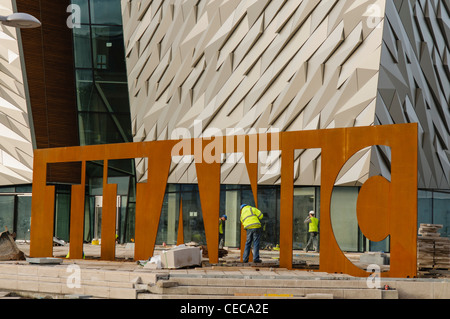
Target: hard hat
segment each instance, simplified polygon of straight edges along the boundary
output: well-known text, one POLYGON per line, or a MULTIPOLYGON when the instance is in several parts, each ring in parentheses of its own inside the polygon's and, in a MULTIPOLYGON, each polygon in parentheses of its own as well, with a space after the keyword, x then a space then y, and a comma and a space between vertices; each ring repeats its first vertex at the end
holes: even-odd
POLYGON ((227 219, 227 215, 222 215, 223 218, 227 219))
POLYGON ((243 204, 240 206, 240 210, 243 210, 241 209, 245 207, 246 205, 247 207, 247 204, 243 204))
POLYGON ((315 212, 311 210, 309 213, 310 214, 314 215, 315 213, 315 212))

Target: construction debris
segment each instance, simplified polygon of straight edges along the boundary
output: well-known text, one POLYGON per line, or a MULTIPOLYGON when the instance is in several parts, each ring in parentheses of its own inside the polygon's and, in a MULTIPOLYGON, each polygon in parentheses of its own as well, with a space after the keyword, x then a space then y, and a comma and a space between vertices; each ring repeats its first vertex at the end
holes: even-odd
POLYGON ((417 262, 420 276, 427 276, 427 272, 431 270, 450 270, 450 238, 445 237, 441 237, 438 231, 444 225, 432 224, 420 224, 417 248, 417 262))
POLYGON ((24 254, 17 246, 14 239, 14 235, 10 234, 8 230, 5 231, 1 233, 0 234, 0 260, 2 261, 15 260, 25 260, 25 256, 24 254))
POLYGON ((53 246, 65 246, 66 244, 67 243, 63 240, 57 237, 53 237, 53 246))
POLYGON ((175 247, 171 249, 166 251, 162 251, 160 255, 161 257, 161 268, 175 269, 196 266, 201 265, 202 253, 200 247, 188 247, 183 244, 175 247))
MULTIPOLYGON (((201 247, 202 251, 202 257, 204 258, 208 258, 208 247, 206 245, 202 245, 201 247)), ((222 258, 228 255, 228 250, 219 248, 218 255, 219 258, 222 258)))

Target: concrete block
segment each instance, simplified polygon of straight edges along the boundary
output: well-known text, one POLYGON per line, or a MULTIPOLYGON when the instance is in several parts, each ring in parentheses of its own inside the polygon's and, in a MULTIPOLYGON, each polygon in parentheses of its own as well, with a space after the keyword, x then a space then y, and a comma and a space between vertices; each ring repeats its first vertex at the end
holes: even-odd
POLYGON ((176 247, 167 251, 161 252, 161 265, 163 268, 174 269, 192 266, 201 265, 202 256, 200 247, 176 247))
POLYGON ((450 299, 450 282, 435 282, 433 286, 433 298, 436 299, 450 299))
POLYGON ((31 264, 60 264, 64 261, 63 260, 62 258, 44 257, 38 257, 34 258, 26 258, 26 261, 30 263, 31 264))
POLYGON ((91 295, 94 297, 107 298, 109 298, 110 292, 109 294, 110 289, 109 287, 101 286, 84 286, 84 294, 91 295))
POLYGON ((39 281, 39 277, 37 276, 20 275, 19 275, 15 276, 16 280, 25 281, 34 281, 38 282, 39 281))
POLYGON ((307 299, 334 299, 333 294, 329 293, 310 293, 312 294, 308 294, 304 297, 307 299))
POLYGON ((367 283, 364 281, 362 282, 358 280, 320 280, 317 282, 321 283, 321 287, 324 288, 354 288, 352 289, 359 288, 367 288, 367 283))
POLYGON ((268 294, 290 295, 300 296, 304 296, 305 294, 305 288, 284 287, 277 288, 273 287, 272 287, 268 287, 267 290, 268 294))
POLYGON ((134 288, 135 285, 131 282, 124 282, 118 281, 116 282, 110 281, 108 282, 104 282, 109 286, 107 287, 116 288, 128 288, 130 289, 134 288))
POLYGON ((384 299, 398 299, 398 291, 393 289, 391 290, 381 290, 381 298, 384 299))
POLYGON ((399 299, 434 299, 433 292, 433 282, 427 282, 405 281, 398 281, 396 284, 396 288, 398 292, 399 299))
POLYGON ((199 278, 196 280, 204 281, 201 279, 206 279, 206 283, 207 285, 218 286, 240 286, 243 284, 243 280, 242 279, 232 278, 199 278))
POLYGON ((65 299, 89 299, 93 297, 91 295, 77 294, 67 294, 63 297, 65 297, 65 299))
POLYGON ((149 290, 149 285, 147 284, 134 284, 134 289, 138 292, 148 292, 149 290))
POLYGON ((31 276, 37 276, 38 274, 38 272, 39 266, 34 266, 28 265, 30 266, 22 266, 17 268, 17 273, 18 275, 31 276))
POLYGON ((60 269, 52 267, 42 266, 40 267, 38 267, 38 276, 41 277, 54 277, 58 278, 59 276, 59 271, 60 269))
POLYGON ((305 292, 304 293, 305 297, 307 294, 333 294, 334 299, 344 299, 344 291, 347 289, 338 289, 320 288, 305 288, 304 290, 305 292))
POLYGON ((360 256, 360 261, 361 263, 370 264, 385 265, 389 265, 389 256, 384 253, 380 252, 366 252, 360 256))
POLYGON ((148 286, 148 290, 152 293, 157 294, 169 294, 184 295, 188 294, 189 288, 190 287, 177 286, 179 287, 163 288, 156 286, 158 285, 154 285, 152 286, 148 286))
POLYGON ((41 282, 41 280, 38 284, 38 292, 48 293, 52 293, 61 294, 62 292, 62 284, 58 282, 59 283, 47 282, 41 282))
POLYGON ((226 291, 226 294, 232 295, 245 293, 246 294, 252 294, 259 295, 263 295, 268 293, 268 289, 264 287, 248 287, 242 286, 244 287, 228 287, 226 291))
POLYGON ((0 289, 4 289, 11 290, 17 289, 17 281, 14 277, 14 279, 0 279, 0 289))
POLYGON ((194 286, 190 286, 189 288, 188 286, 188 291, 189 295, 211 295, 224 294, 224 289, 219 289, 216 287, 195 286, 194 286))
POLYGON ((135 277, 131 279, 131 283, 135 285, 136 284, 142 284, 143 282, 141 278, 142 277, 136 276, 138 277, 135 277))
POLYGON ((382 293, 380 289, 343 289, 344 295, 344 299, 382 299, 382 293))
POLYGON ((105 281, 105 272, 103 271, 86 269, 82 269, 81 272, 81 278, 84 280, 105 281))
POLYGON ((114 299, 136 299, 137 295, 136 290, 132 288, 110 288, 109 298, 114 299))
POLYGON ((130 276, 130 272, 118 271, 106 271, 104 274, 104 280, 107 281, 116 281, 129 282, 131 281, 130 276))
POLYGON ((178 286, 178 282, 174 281, 166 280, 158 280, 156 284, 158 287, 165 288, 175 287, 178 286))
POLYGON ((180 277, 176 278, 171 279, 175 281, 180 285, 200 285, 204 286, 208 285, 210 280, 212 280, 212 278, 185 278, 180 277))
POLYGON ((62 284, 61 287, 61 293, 67 295, 82 295, 84 292, 84 287, 85 286, 81 285, 78 287, 70 286, 66 284, 62 284))
MULTIPOLYGON (((142 283, 151 284, 156 284, 158 278, 158 274, 154 273, 139 272, 138 275, 142 282, 142 283)), ((136 275, 136 273, 131 273, 130 276, 134 278, 136 275)), ((164 277, 168 279, 168 276, 164 277)))
POLYGON ((6 264, 0 264, 0 273, 5 274, 17 275, 18 271, 18 265, 6 264))

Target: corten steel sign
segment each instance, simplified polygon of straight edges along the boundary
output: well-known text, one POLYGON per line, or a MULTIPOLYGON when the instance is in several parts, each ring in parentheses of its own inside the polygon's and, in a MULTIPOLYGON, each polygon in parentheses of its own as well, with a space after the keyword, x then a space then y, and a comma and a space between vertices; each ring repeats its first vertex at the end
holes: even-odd
POLYGON ((360 229, 369 240, 378 241, 390 236, 390 270, 381 275, 393 277, 416 277, 417 201, 417 123, 409 124, 302 131, 186 139, 46 149, 35 150, 34 164, 30 256, 35 257, 51 257, 53 253, 53 232, 55 187, 46 182, 47 165, 52 163, 81 162, 81 184, 72 186, 70 228, 70 257, 74 259, 82 258, 86 161, 104 161, 103 188, 103 204, 101 232, 101 258, 107 260, 115 259, 115 213, 117 185, 107 183, 108 161, 117 159, 148 158, 148 182, 137 184, 135 227, 135 260, 149 259, 153 254, 162 206, 174 148, 183 145, 180 155, 192 155, 195 161, 206 238, 210 263, 218 263, 218 225, 220 198, 221 153, 243 153, 255 201, 257 193, 258 163, 255 159, 259 151, 281 151, 280 239, 280 267, 292 269, 293 230, 294 149, 320 148, 322 153, 321 170, 320 257, 320 271, 346 273, 355 276, 368 276, 367 272, 354 265, 341 251, 333 233, 330 212, 331 195, 338 173, 351 156, 361 149, 375 145, 383 145, 391 148, 391 182, 380 176, 370 177, 362 186, 357 200, 357 216, 360 229), (214 159, 205 160, 202 156, 207 149, 214 159), (215 153, 210 151, 214 142, 215 153), (265 143, 250 143, 257 140, 265 143))

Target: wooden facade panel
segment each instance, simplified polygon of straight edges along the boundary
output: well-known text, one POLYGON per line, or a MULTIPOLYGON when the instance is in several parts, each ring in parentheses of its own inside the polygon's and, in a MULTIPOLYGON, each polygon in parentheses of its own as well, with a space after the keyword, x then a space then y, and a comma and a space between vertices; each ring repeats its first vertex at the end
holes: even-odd
POLYGON ((21 30, 23 50, 31 103, 31 107, 37 148, 59 147, 66 146, 79 146, 74 73, 72 30, 66 25, 68 14, 66 10, 71 1, 67 0, 52 1, 48 0, 17 0, 17 11, 31 13, 42 22, 42 28, 21 30))
MULTIPOLYGON (((33 15, 41 21, 42 27, 34 29, 21 29, 21 35, 31 108, 35 139, 37 149, 58 147, 79 146, 77 115, 76 92, 75 86, 72 30, 68 27, 66 22, 69 15, 66 11, 71 0, 17 0, 17 11, 26 12, 33 15)), ((51 182, 79 180, 79 176, 74 176, 73 171, 62 167, 56 167, 49 170, 48 181, 51 182)))

